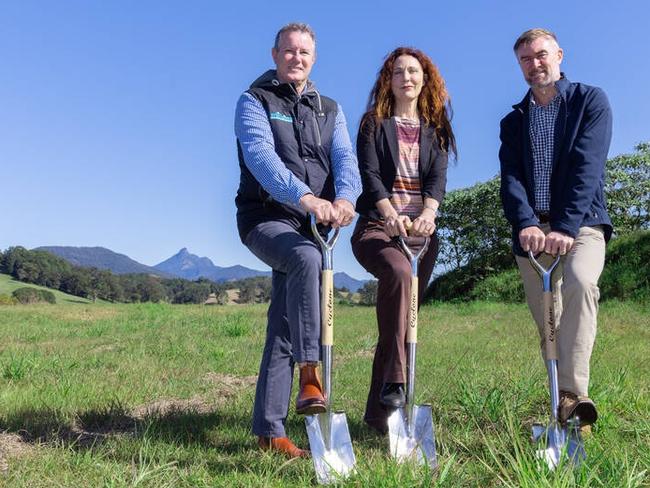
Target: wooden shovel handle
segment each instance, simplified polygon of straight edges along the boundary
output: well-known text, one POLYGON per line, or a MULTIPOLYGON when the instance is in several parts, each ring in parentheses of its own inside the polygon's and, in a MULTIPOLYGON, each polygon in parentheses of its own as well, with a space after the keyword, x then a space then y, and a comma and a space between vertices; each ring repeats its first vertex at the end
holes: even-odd
POLYGON ((324 269, 322 272, 321 297, 321 312, 322 316, 321 331, 321 344, 324 346, 333 346, 333 328, 334 324, 333 315, 334 290, 333 283, 333 270, 329 269, 324 269))
POLYGON ((549 291, 543 292, 544 322, 544 330, 545 344, 546 360, 554 360, 558 359, 557 346, 557 335, 554 310, 553 293, 549 291))
POLYGON ((406 343, 417 343, 418 313, 418 276, 411 276, 411 288, 409 305, 407 330, 406 339, 406 343))

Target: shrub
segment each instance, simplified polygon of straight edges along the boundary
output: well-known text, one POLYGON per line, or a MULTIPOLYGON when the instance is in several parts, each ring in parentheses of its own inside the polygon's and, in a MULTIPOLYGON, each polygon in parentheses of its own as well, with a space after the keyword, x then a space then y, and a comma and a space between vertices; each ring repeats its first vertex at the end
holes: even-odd
POLYGON ((472 292, 477 285, 488 277, 513 268, 515 260, 511 252, 479 257, 473 259, 467 263, 435 278, 425 293, 424 301, 432 300, 453 301, 465 301, 473 299, 472 292))
POLYGON ((5 294, 0 294, 0 305, 13 305, 17 303, 17 301, 13 296, 5 294))
POLYGON ((29 287, 23 287, 15 290, 12 294, 15 299, 21 304, 42 303, 56 304, 56 300, 55 295, 51 292, 47 290, 41 290, 29 287))
POLYGON ((523 283, 517 268, 513 268, 488 277, 477 283, 470 293, 472 299, 496 301, 514 303, 520 303, 525 300, 525 296, 523 287, 523 283))
POLYGON ((640 300, 650 300, 650 230, 634 232, 626 236, 613 239, 608 246, 605 268, 600 281, 601 296, 606 299, 612 298, 640 300))

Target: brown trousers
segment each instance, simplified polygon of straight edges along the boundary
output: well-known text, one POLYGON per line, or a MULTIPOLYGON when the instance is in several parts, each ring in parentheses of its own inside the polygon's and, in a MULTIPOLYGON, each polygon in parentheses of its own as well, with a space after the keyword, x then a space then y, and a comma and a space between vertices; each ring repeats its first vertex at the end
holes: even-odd
MULTIPOLYGON (((558 340, 558 376, 559 388, 583 396, 587 396, 590 370, 590 359, 596 335, 599 293, 598 280, 603 269, 605 256, 605 243, 602 228, 598 227, 581 227, 572 248, 567 255, 562 258, 553 276, 552 284, 558 340)), ((529 308, 537 325, 544 358, 544 330, 542 289, 541 280, 527 258, 516 256, 529 308)), ((544 254, 541 259, 541 265, 548 267, 553 258, 544 254)), ((551 230, 547 224, 541 228, 547 234, 551 230)))
MULTIPOLYGON (((379 402, 382 385, 387 382, 400 383, 405 382, 406 352, 405 346, 408 308, 410 296, 411 270, 410 262, 399 246, 398 242, 390 237, 384 232, 382 223, 360 218, 356 226, 351 240, 353 253, 361 265, 378 279, 377 316, 379 337, 374 357, 371 383, 364 417, 367 423, 384 426, 388 413, 379 402)), ((430 278, 438 252, 438 239, 434 233, 427 250, 421 258, 418 270, 419 284, 419 297, 421 298, 430 278)))

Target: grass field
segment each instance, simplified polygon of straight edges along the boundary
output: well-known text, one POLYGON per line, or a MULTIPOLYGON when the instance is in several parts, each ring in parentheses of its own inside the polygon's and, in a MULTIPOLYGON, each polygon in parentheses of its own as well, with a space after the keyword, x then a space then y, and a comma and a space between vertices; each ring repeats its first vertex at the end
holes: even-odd
MULTIPOLYGON (((79 486, 207 487, 212 486, 309 486, 316 483, 311 460, 289 460, 256 450, 250 427, 255 378, 264 338, 265 306, 203 306, 74 304, 0 307, 0 432, 0 485, 32 487, 79 486)), ((421 310, 417 401, 432 403, 440 466, 435 472, 408 465, 396 466, 387 456, 387 440, 365 429, 362 418, 375 338, 374 309, 363 307, 336 307, 335 407, 346 411, 358 462, 358 472, 345 486, 509 486, 514 487, 563 486, 633 487, 650 485, 650 306, 629 303, 608 302, 602 305, 598 339, 592 361, 592 394, 602 416, 585 444, 589 458, 578 470, 561 469, 553 473, 537 465, 528 439, 531 422, 548 419, 546 375, 538 351, 536 334, 525 306, 483 303, 426 306, 421 310)), ((287 429, 300 445, 307 446, 303 420, 291 413, 287 429)))
POLYGON ((90 300, 61 292, 60 291, 40 286, 14 280, 12 276, 0 273, 0 294, 5 294, 10 295, 16 289, 24 287, 29 287, 48 291, 52 292, 55 296, 57 303, 90 303, 90 300))

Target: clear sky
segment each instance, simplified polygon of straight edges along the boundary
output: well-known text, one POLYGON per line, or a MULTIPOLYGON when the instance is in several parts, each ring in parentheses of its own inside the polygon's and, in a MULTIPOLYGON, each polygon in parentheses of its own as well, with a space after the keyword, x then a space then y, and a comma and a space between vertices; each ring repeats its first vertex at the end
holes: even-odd
MULTIPOLYGON (((498 122, 527 89, 510 48, 518 35, 528 28, 541 26, 555 31, 565 52, 563 69, 569 79, 604 87, 614 111, 614 132, 610 156, 631 151, 636 143, 650 140, 650 41, 648 35, 650 4, 647 0, 534 2, 511 1, 399 2, 366 1, 288 2, 251 0, 244 2, 190 1, 57 1, 3 0, 0 9, 0 250, 17 244, 30 248, 43 245, 104 246, 152 266, 184 247, 223 266, 238 264, 266 270, 240 243, 236 233, 234 198, 239 178, 233 127, 234 106, 238 97, 258 75, 272 66, 270 51, 276 31, 290 20, 310 23, 317 33, 317 60, 311 75, 320 91, 342 104, 353 140, 370 89, 384 56, 398 45, 416 46, 430 55, 446 79, 452 99, 460 160, 449 171, 449 189, 465 187, 498 174, 498 122)), ((351 254, 347 230, 336 249, 335 268, 357 277, 368 277, 351 254)))

